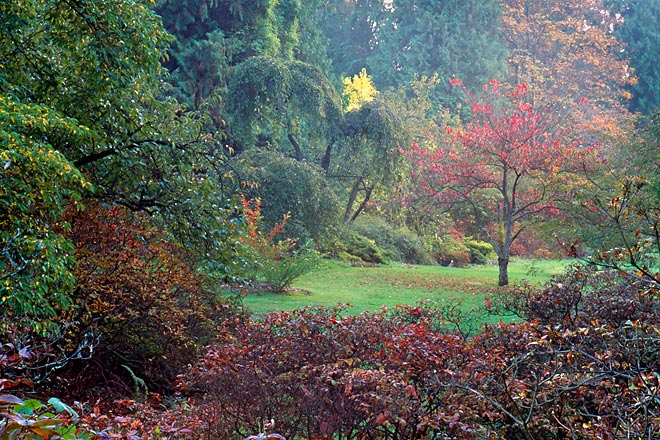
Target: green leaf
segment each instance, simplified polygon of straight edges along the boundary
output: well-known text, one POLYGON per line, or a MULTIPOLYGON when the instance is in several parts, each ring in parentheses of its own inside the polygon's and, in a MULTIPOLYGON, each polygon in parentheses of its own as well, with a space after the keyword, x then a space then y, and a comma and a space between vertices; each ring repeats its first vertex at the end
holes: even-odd
POLYGON ((49 404, 52 405, 55 410, 59 412, 66 412, 73 417, 77 418, 78 416, 77 412, 72 408, 68 405, 62 402, 59 398, 53 397, 51 397, 48 401, 49 404))
POLYGON ((23 405, 18 405, 14 408, 18 413, 26 415, 33 415, 35 411, 43 407, 43 404, 39 401, 35 399, 29 399, 24 401, 23 405))

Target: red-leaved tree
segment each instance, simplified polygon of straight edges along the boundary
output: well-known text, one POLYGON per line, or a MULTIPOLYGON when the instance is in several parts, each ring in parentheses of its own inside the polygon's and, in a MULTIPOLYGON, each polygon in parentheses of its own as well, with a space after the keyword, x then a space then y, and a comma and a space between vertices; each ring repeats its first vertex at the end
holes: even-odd
MULTIPOLYGON (((559 115, 534 108, 528 99, 525 84, 519 85, 512 92, 493 79, 479 96, 468 93, 471 99, 472 117, 461 130, 448 128, 445 142, 433 150, 425 149, 413 143, 407 154, 413 165, 414 195, 424 200, 428 209, 461 210, 463 219, 471 221, 487 241, 492 244, 498 257, 500 286, 508 285, 508 267, 511 245, 526 227, 533 222, 559 213, 558 202, 570 198, 570 186, 579 182, 579 173, 597 162, 595 150, 575 142, 565 142, 558 128, 559 115)), ((460 86, 460 81, 453 81, 454 86, 460 86)))

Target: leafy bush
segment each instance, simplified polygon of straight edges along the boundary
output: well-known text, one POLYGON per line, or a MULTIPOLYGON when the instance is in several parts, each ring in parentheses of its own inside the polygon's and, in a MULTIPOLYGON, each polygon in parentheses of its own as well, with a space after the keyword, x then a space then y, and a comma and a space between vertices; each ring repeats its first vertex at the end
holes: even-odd
POLYGON ((488 263, 492 259, 496 257, 494 250, 492 245, 486 242, 474 239, 470 237, 465 237, 462 241, 466 247, 468 251, 470 258, 470 263, 483 265, 488 263))
POLYGON ((382 218, 367 216, 361 216, 356 221, 351 224, 350 229, 355 232, 374 241, 378 247, 392 254, 394 260, 410 264, 434 264, 435 262, 426 250, 422 239, 415 234, 409 231, 395 227, 389 224, 382 218))
POLYGON ((263 222, 261 214, 261 207, 259 199, 251 201, 243 197, 242 205, 247 224, 247 235, 242 239, 252 263, 252 267, 248 272, 248 277, 254 281, 265 282, 273 291, 281 292, 297 278, 318 268, 320 261, 320 255, 314 248, 311 240, 300 246, 290 238, 279 240, 275 239, 283 230, 289 217, 285 215, 280 223, 268 232, 263 232, 263 222))
MULTIPOLYGON (((84 211, 70 210, 65 219, 72 225, 68 236, 75 246, 75 256, 79 263, 74 270, 77 284, 72 296, 76 306, 75 312, 59 316, 59 333, 43 343, 43 350, 35 355, 31 369, 36 380, 44 381, 57 371, 62 378, 68 375, 76 378, 76 384, 81 387, 102 385, 111 382, 115 388, 122 383, 128 393, 133 391, 134 376, 143 380, 151 391, 167 390, 182 368, 196 357, 197 350, 230 327, 239 314, 228 303, 219 301, 206 287, 203 279, 197 274, 185 250, 173 243, 144 216, 116 206, 104 206, 90 201, 84 211)), ((32 335, 24 335, 23 340, 37 342, 32 335)))
POLYGON ((312 239, 317 242, 326 236, 333 227, 341 221, 341 213, 339 201, 335 193, 328 188, 323 177, 325 171, 309 162, 301 162, 274 151, 263 150, 246 151, 241 157, 245 160, 245 167, 241 169, 240 179, 257 184, 244 189, 251 199, 261 199, 263 227, 267 229, 275 228, 285 214, 290 217, 283 228, 283 234, 302 242, 312 239))
POLYGON ((388 262, 391 260, 392 256, 391 252, 387 252, 378 246, 375 241, 357 233, 353 232, 348 232, 343 238, 343 242, 346 248, 346 252, 350 255, 357 257, 364 263, 383 264, 388 262))
POLYGON ((281 292, 291 285, 294 280, 317 269, 320 263, 320 255, 314 248, 313 242, 311 240, 298 247, 290 240, 280 241, 277 245, 277 254, 258 254, 257 268, 258 278, 263 281, 276 292, 281 292))
POLYGON ((131 422, 152 432, 159 423, 168 423, 168 429, 185 438, 242 438, 261 431, 265 421, 275 419, 277 431, 287 438, 458 439, 472 438, 553 439, 653 438, 660 429, 660 406, 655 398, 660 389, 658 378, 660 341, 660 315, 655 292, 627 287, 628 297, 609 310, 605 301, 596 301, 593 310, 588 303, 597 298, 612 298, 627 282, 615 273, 582 271, 582 267, 536 291, 522 289, 515 292, 521 312, 536 319, 526 322, 488 326, 474 337, 451 331, 450 315, 443 308, 399 306, 395 310, 344 317, 341 309, 307 309, 269 314, 260 321, 249 321, 238 328, 233 339, 209 346, 207 351, 180 380, 179 391, 187 397, 188 410, 169 410, 159 414, 146 411, 132 415, 141 423, 131 422), (535 307, 545 301, 551 313, 541 316, 535 307), (638 309, 634 299, 643 300, 638 309))
POLYGON ((29 325, 36 333, 45 334, 54 329, 53 322, 63 310, 70 310, 72 306, 70 294, 74 287, 75 280, 71 272, 75 262, 72 256, 72 244, 60 233, 67 225, 60 219, 69 200, 80 200, 81 193, 92 188, 79 171, 50 143, 59 138, 68 144, 84 143, 87 131, 74 120, 66 118, 49 108, 32 104, 23 104, 4 93, 0 97, 0 183, 0 298, 0 333, 5 324, 29 325))
POLYGON ((470 257, 468 248, 462 241, 460 237, 457 237, 452 234, 448 234, 444 236, 425 236, 424 239, 429 252, 438 264, 445 266, 466 267, 470 261, 470 257))
POLYGON ((612 327, 621 327, 629 321, 633 322, 642 320, 653 325, 656 319, 660 319, 658 315, 659 300, 646 289, 642 289, 627 276, 617 271, 607 270, 600 270, 595 266, 573 265, 565 273, 555 276, 542 290, 528 284, 522 284, 511 290, 501 292, 497 301, 504 311, 508 311, 526 320, 538 322, 543 325, 568 328, 572 330, 593 326, 597 322, 602 322, 612 327))
POLYGON ((0 439, 4 440, 25 439, 46 439, 53 438, 65 440, 79 440, 96 438, 96 433, 76 426, 79 416, 75 410, 55 397, 49 399, 47 405, 36 399, 23 400, 13 394, 0 395, 0 439))
MULTIPOLYGON (((200 411, 222 415, 215 423, 209 424, 206 434, 218 438, 240 437, 259 430, 262 419, 276 419, 278 432, 288 438, 360 438, 368 435, 372 438, 417 438, 430 430, 435 422, 419 404, 430 396, 418 393, 430 373, 448 377, 448 370, 457 368, 464 359, 460 354, 460 337, 441 333, 430 333, 422 311, 409 313, 419 315, 415 322, 405 324, 383 313, 341 318, 341 308, 331 309, 311 309, 270 314, 263 321, 250 323, 239 334, 235 343, 211 346, 203 361, 195 365, 189 374, 182 377, 181 390, 202 390, 207 397, 196 404, 200 411)), ((438 395, 433 403, 447 418, 457 409, 456 402, 438 395)))
MULTIPOLYGON (((660 348, 658 333, 660 326, 660 303, 657 284, 645 284, 643 278, 617 270, 603 270, 594 264, 572 266, 566 273, 556 277, 540 290, 525 284, 501 296, 498 301, 503 308, 535 323, 532 328, 541 335, 531 339, 535 345, 519 349, 511 364, 515 366, 515 375, 510 372, 509 381, 526 376, 527 387, 532 385, 529 378, 534 373, 536 383, 543 383, 534 391, 541 399, 536 402, 518 402, 517 410, 528 404, 535 423, 548 423, 547 413, 557 411, 562 404, 566 420, 573 420, 594 430, 587 438, 617 438, 618 432, 627 432, 626 438, 641 438, 651 432, 657 433, 660 427, 657 417, 660 413, 660 406, 647 397, 660 390, 655 375, 660 363, 655 354, 660 348)), ((560 426, 554 426, 557 432, 562 430, 560 426)))

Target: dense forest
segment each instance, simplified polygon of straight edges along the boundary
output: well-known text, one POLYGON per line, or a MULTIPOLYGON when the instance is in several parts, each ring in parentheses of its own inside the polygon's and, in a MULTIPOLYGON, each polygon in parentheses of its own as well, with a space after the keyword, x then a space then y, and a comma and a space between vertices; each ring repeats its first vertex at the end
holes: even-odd
POLYGON ((660 0, 21 0, 0 2, 0 439, 96 438, 333 439, 651 439, 660 437, 660 183, 656 177, 660 143, 660 0), (280 293, 326 258, 363 266, 395 262, 413 265, 498 265, 498 295, 487 308, 518 317, 468 334, 456 329, 456 318, 449 310, 421 304, 348 317, 341 309, 303 309, 253 319, 241 305, 240 296, 260 287, 280 293), (577 263, 542 287, 509 283, 508 264, 514 258, 574 258, 577 263))

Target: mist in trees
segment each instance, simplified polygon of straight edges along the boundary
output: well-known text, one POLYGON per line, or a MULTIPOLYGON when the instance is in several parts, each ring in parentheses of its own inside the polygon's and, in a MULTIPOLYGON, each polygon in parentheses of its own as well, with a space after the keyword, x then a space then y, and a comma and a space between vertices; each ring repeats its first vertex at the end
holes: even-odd
MULTIPOLYGON (((516 353, 514 365, 535 371, 557 352, 585 378, 606 352, 585 334, 609 334, 641 344, 658 330, 653 312, 628 305, 657 292, 658 212, 658 48, 658 1, 404 0, 127 0, 29 0, 0 3, 0 337, 0 366, 10 372, 0 387, 20 386, 27 371, 34 382, 89 383, 101 375, 109 383, 144 383, 159 392, 169 389, 186 368, 206 369, 197 361, 209 343, 232 341, 224 348, 246 360, 256 348, 273 357, 271 374, 286 364, 269 345, 243 347, 256 334, 269 341, 271 329, 248 321, 238 296, 224 294, 268 281, 280 291, 323 254, 366 265, 398 258, 410 264, 487 264, 496 256, 507 307, 523 317, 539 320, 503 330, 540 349, 533 361, 500 336, 498 348, 516 353), (510 257, 561 257, 590 256, 592 265, 569 273, 543 291, 572 309, 562 312, 527 291, 509 287, 508 264, 510 257), (612 303, 620 291, 631 301, 612 313, 599 305, 612 303), (583 319, 594 310, 601 327, 583 319)), ((506 400, 495 376, 514 380, 523 399, 530 395, 528 380, 499 370, 496 353, 487 366, 454 335, 436 329, 434 310, 410 309, 368 318, 388 324, 382 338, 394 354, 392 370, 381 371, 386 351, 369 351, 369 367, 357 369, 347 354, 306 371, 305 380, 340 376, 346 403, 359 386, 367 390, 355 412, 377 403, 371 389, 383 386, 411 404, 400 430, 414 437, 448 425, 490 433, 515 432, 528 439, 547 428, 543 404, 530 402, 529 420, 515 414, 524 404, 506 400), (462 377, 404 363, 407 337, 423 338, 436 354, 448 346, 482 376, 462 377), (497 415, 454 423, 439 409, 416 405, 434 380, 466 399, 465 405, 497 415), (417 383, 418 374, 429 374, 429 383, 417 383), (388 328, 405 328, 401 337, 388 328), (419 420, 425 410, 434 417, 419 420)), ((620 362, 638 362, 643 372, 625 384, 630 403, 655 369, 641 348, 620 362)), ((385 436, 395 424, 387 413, 401 405, 388 399, 382 412, 360 416, 385 436)), ((277 328, 311 337, 305 322, 317 322, 320 316, 304 312, 299 327, 289 328, 288 317, 271 317, 277 328)), ((602 433, 610 428, 579 408, 561 420, 585 416, 584 432, 594 423, 602 433)), ((341 324, 336 312, 318 328, 330 335, 341 324)), ((218 371, 238 370, 222 356, 210 353, 218 371)), ((570 404, 544 388, 551 410, 570 404)), ((605 394, 621 376, 617 369, 597 389, 605 394)), ((623 402, 616 410, 628 417, 635 404, 623 402)), ((569 390, 580 396, 579 380, 566 382, 569 390)), ((542 374, 564 379, 559 366, 542 374)), ((267 380, 296 379, 286 371, 267 380)), ((362 433, 367 424, 357 421, 350 429, 362 433)), ((232 391, 241 381, 209 392, 232 391)), ((647 425, 637 421, 629 425, 641 433, 647 425)), ((197 383, 195 369, 183 381, 197 383)), ((7 410, 12 400, 0 400, 0 410, 7 410)))
POLYGON ((608 1, 607 5, 612 14, 616 17, 621 17, 620 24, 612 28, 615 34, 625 47, 621 52, 621 58, 629 61, 630 70, 635 79, 628 85, 627 89, 631 94, 628 107, 632 112, 638 112, 648 115, 653 113, 659 106, 660 99, 657 64, 652 60, 657 60, 658 52, 658 20, 660 16, 660 3, 654 0, 644 2, 618 1, 608 1))
MULTIPOLYGON (((137 1, 129 8, 103 3, 73 7, 57 2, 45 5, 30 2, 3 6, 2 88, 10 145, 51 147, 61 181, 57 190, 35 177, 25 189, 27 193, 53 192, 55 199, 34 198, 26 205, 7 203, 10 218, 4 225, 7 275, 38 256, 25 244, 18 245, 17 232, 31 230, 45 240, 58 230, 48 216, 61 211, 65 199, 91 197, 149 214, 179 241, 197 252, 197 264, 229 268, 236 253, 231 236, 239 230, 233 197, 249 186, 263 201, 265 219, 272 227, 281 214, 291 211, 295 235, 324 242, 332 231, 366 213, 380 213, 390 222, 423 235, 447 223, 425 223, 426 219, 459 216, 463 235, 487 240, 498 221, 480 226, 475 212, 467 217, 439 208, 433 216, 401 197, 416 191, 412 177, 421 167, 402 158, 413 143, 429 157, 443 150, 450 131, 467 133, 480 111, 452 83, 460 81, 467 89, 478 90, 493 81, 526 88, 526 97, 544 122, 570 144, 593 149, 601 160, 614 160, 635 135, 632 110, 650 114, 655 106, 652 49, 655 2, 643 6, 626 2, 598 1, 593 4, 510 0, 479 2, 386 1, 184 1, 162 0, 153 9, 137 1), (279 185, 277 175, 298 169, 308 177, 292 185, 279 185), (329 211, 318 219, 341 219, 334 228, 313 219, 322 205, 329 211), (306 207, 305 194, 323 194, 317 207, 306 207), (42 207, 42 215, 28 209, 32 203, 42 207), (361 86, 368 94, 356 101, 361 86), (128 22, 140 24, 129 32, 128 22)), ((5 187, 18 191, 17 173, 29 151, 12 148, 3 154, 5 187)), ((564 187, 560 190, 583 197, 589 190, 564 187)), ((525 218, 508 225, 518 231, 527 230, 525 218)), ((473 150, 473 163, 485 151, 473 150)), ((546 232, 532 228, 531 233, 541 236, 546 232)))

